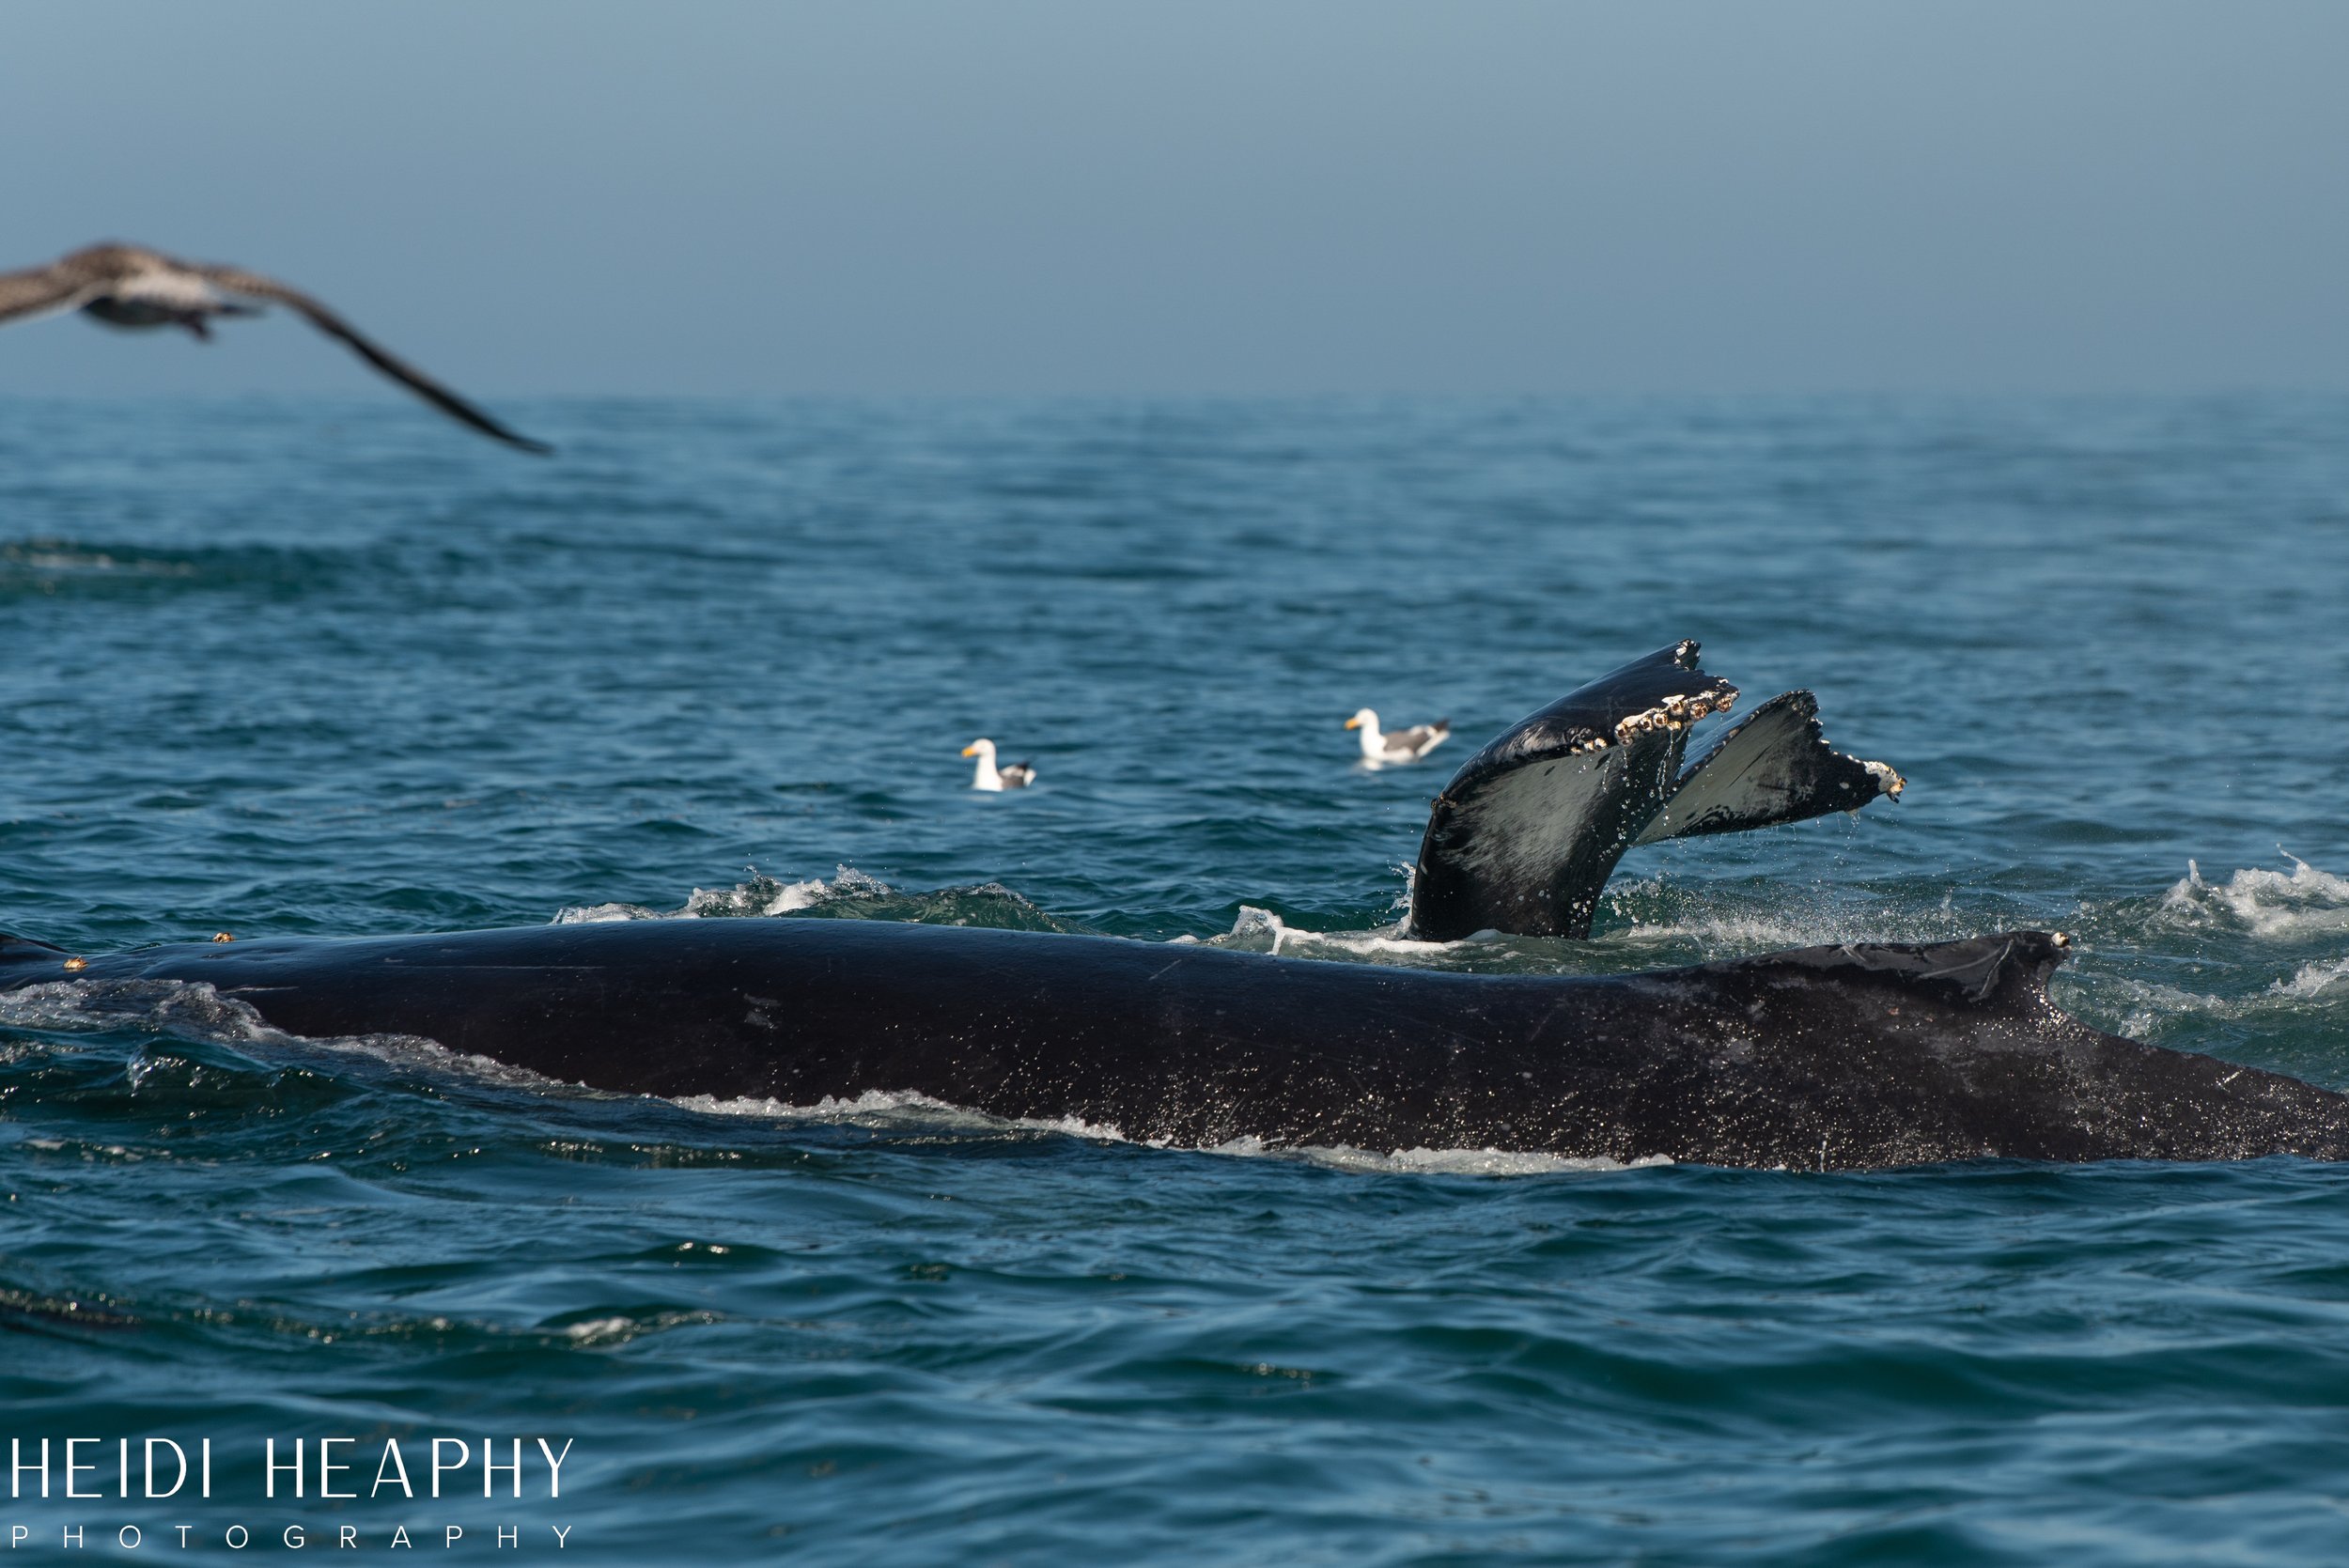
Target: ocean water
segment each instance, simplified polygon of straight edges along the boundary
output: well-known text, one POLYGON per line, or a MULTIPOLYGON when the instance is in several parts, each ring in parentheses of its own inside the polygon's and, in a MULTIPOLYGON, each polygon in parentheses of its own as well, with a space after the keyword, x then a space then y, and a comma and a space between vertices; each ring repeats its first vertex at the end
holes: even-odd
MULTIPOLYGON (((1010 924, 1455 969, 1612 971, 1817 942, 2057 926, 2077 939, 2057 998, 2099 1027, 2349 1087, 2349 398, 2154 400, 553 402, 505 411, 563 453, 531 462, 390 401, 0 402, 0 926, 89 951, 212 934, 401 932, 586 917, 872 918, 1010 924), (1747 693, 1816 690, 1831 739, 1909 776, 1897 806, 1629 857, 1589 943, 1389 941, 1428 799, 1484 737, 1597 672, 1685 636, 1747 693), (1450 716, 1456 737, 1423 767, 1361 771, 1340 721, 1365 703, 1394 722, 1450 716), (959 749, 983 733, 1040 769, 1032 791, 976 795, 959 749)), ((0 1435, 61 1451, 0 1501, 22 1560, 283 1560, 359 1552, 644 1563, 2333 1562, 2349 1545, 2349 1185, 2329 1165, 1986 1164, 1852 1175, 1579 1164, 1473 1150, 1177 1150, 878 1096, 843 1108, 723 1107, 549 1092, 405 1054, 267 1038, 198 996, 104 1006, 70 995, 0 1001, 0 1435), (214 1446, 213 1496, 139 1497, 147 1437, 214 1446), (521 1438, 523 1497, 481 1498, 480 1445, 521 1438), (311 1444, 304 1497, 267 1496, 263 1444, 311 1444), (418 1497, 369 1491, 394 1441, 418 1497), (570 1443, 551 1498, 534 1439, 570 1443), (432 1498, 433 1439, 468 1445, 432 1498), (317 1442, 354 1467, 319 1498, 317 1442)))

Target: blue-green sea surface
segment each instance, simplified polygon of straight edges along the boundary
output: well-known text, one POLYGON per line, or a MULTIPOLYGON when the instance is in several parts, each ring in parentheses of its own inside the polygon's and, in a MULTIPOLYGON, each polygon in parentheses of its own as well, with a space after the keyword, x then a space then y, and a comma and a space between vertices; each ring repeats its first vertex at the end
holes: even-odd
MULTIPOLYGON (((509 411, 563 450, 533 462, 389 401, 0 402, 0 926, 91 953, 158 940, 651 917, 911 919, 1195 939, 1307 957, 1525 971, 1617 971, 1817 942, 2057 926, 2077 938, 2057 998, 2098 1027, 2349 1087, 2349 399, 2231 397, 2132 401, 556 402, 509 411), (1601 670, 1685 636, 1748 695, 1815 689, 1831 739, 1909 776, 1906 800, 1791 828, 1637 851, 1607 895, 1595 942, 1389 943, 1428 799, 1484 737, 1601 670), (1343 718, 1368 704, 1392 723, 1450 716, 1455 737, 1424 766, 1361 771, 1343 718), (984 734, 1041 775, 1024 793, 976 794, 960 749, 984 734)), ((1953 1167, 1855 1174, 1584 1165, 1473 1150, 1165 1149, 876 1094, 848 1107, 677 1105, 513 1082, 412 1044, 273 1038, 203 992, 101 997, 70 986, 0 1001, 0 1436, 22 1440, 0 1528, 17 1560, 293 1561, 394 1554, 616 1563, 2327 1563, 2349 1556, 2349 1174, 2314 1163, 1953 1167), (214 1445, 213 1496, 142 1497, 147 1437, 214 1445), (536 1438, 568 1447, 554 1498, 536 1438), (381 1483, 393 1442, 415 1497, 381 1483)))

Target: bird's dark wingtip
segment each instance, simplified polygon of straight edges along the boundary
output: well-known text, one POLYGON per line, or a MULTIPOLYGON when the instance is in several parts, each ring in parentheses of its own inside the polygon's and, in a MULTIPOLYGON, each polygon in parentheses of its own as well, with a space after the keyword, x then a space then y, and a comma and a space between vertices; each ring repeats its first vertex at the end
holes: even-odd
POLYGON ((552 457, 557 450, 552 444, 522 435, 475 411, 459 417, 501 443, 537 457, 552 457))

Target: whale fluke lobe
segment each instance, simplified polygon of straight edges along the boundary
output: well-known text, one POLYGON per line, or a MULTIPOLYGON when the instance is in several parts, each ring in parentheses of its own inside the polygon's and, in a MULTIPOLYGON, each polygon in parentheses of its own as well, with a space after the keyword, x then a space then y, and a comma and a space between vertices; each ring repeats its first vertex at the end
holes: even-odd
POLYGON ((1808 691, 1794 691, 1770 699, 1727 732, 1713 749, 1684 771, 1666 797, 1663 809, 1634 840, 1635 845, 1788 823, 1840 811, 1854 810, 1883 794, 1898 799, 1906 781, 1883 763, 1865 761, 1837 751, 1826 742, 1817 717, 1817 698, 1808 691))
POLYGON ((1623 854, 1636 844, 1772 825, 1858 807, 1906 784, 1890 768, 1837 753, 1823 739, 1812 693, 1792 691, 1769 700, 1684 772, 1682 764, 1691 726, 1703 717, 1731 710, 1737 688, 1698 669, 1700 644, 1686 640, 1614 670, 1523 720, 1469 759, 1433 804, 1413 878, 1408 930, 1425 940, 1454 940, 1488 929, 1531 936, 1588 937, 1598 896, 1623 854))

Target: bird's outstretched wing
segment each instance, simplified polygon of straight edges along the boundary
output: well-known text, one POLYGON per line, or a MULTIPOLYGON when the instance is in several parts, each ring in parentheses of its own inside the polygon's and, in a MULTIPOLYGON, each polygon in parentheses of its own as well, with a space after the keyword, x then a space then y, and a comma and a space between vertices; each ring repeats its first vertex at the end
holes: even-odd
POLYGON ((0 274, 0 325, 75 308, 104 289, 102 281, 81 276, 53 264, 0 274))
POLYGON ((236 267, 202 266, 192 269, 223 292, 280 303, 301 314, 316 328, 346 344, 365 361, 451 416, 490 437, 528 452, 543 455, 554 450, 549 445, 521 435, 359 333, 320 301, 274 279, 236 267))

